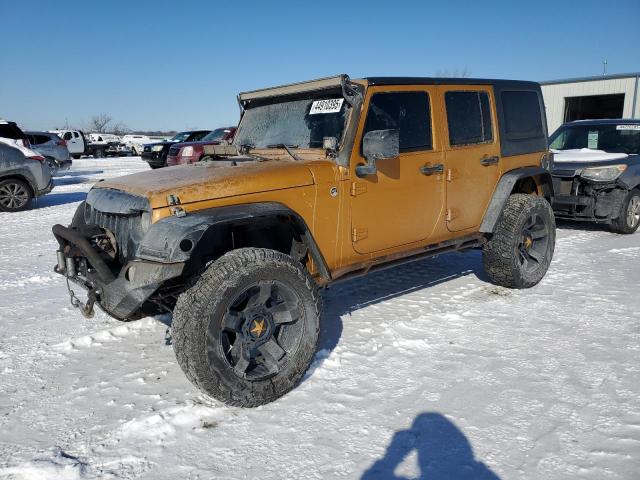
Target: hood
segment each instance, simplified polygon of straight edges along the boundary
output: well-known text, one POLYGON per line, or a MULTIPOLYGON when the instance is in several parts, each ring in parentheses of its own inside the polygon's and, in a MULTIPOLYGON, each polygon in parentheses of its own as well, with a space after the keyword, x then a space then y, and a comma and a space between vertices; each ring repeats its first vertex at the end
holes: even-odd
POLYGON ((583 163, 602 162, 606 162, 614 160, 622 160, 628 158, 629 155, 622 153, 609 153, 602 150, 598 150, 584 148, 580 149, 560 150, 551 150, 554 154, 554 162, 558 163, 575 162, 583 163))
MULTIPOLYGON (((107 188, 121 191, 148 198, 152 208, 160 208, 168 206, 167 195, 178 196, 182 205, 201 201, 310 185, 314 184, 312 175, 305 163, 282 160, 258 161, 239 161, 237 166, 226 165, 222 166, 216 162, 204 162, 188 165, 183 165, 142 172, 97 183, 94 188, 107 188)), ((241 160, 236 156, 233 160, 241 160)))
POLYGON ((638 160, 636 155, 631 156, 624 153, 608 153, 604 151, 582 148, 584 149, 560 150, 551 150, 554 154, 554 165, 551 173, 558 176, 573 176, 579 173, 582 169, 592 167, 637 163, 638 160))
POLYGON ((188 146, 197 146, 214 145, 218 145, 222 142, 219 140, 212 140, 210 141, 198 141, 188 142, 174 143, 171 147, 178 148, 182 148, 188 146))

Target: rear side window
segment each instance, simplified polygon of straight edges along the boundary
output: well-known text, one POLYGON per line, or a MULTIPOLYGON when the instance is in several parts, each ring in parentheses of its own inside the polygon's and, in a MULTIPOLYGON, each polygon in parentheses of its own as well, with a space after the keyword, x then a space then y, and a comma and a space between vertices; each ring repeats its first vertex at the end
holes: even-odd
POLYGON ((429 99, 427 92, 395 92, 391 93, 377 93, 372 96, 365 125, 364 134, 370 131, 392 129, 399 130, 400 152, 405 152, 432 149, 432 138, 429 99))
POLYGON ((543 129, 539 98, 537 93, 533 91, 502 91, 501 96, 505 135, 511 139, 522 139, 536 137, 543 135, 543 129))
POLYGON ((13 123, 2 123, 0 126, 0 137, 15 140, 22 139, 26 138, 25 134, 13 123))
POLYGON ((80 135, 76 132, 73 132, 73 136, 76 138, 80 137, 78 136, 80 135))
POLYGON ((41 145, 46 143, 50 141, 51 140, 48 136, 42 135, 34 134, 32 135, 27 135, 28 137, 29 143, 32 145, 41 145))
POLYGON ((451 146, 457 146, 492 142, 493 138, 489 97, 486 92, 468 91, 445 92, 445 98, 449 135, 449 142, 451 146))

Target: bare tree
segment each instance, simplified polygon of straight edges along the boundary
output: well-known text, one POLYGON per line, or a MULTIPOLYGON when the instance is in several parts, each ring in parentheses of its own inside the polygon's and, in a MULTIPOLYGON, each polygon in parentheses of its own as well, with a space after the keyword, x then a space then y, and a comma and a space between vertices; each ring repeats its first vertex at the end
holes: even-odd
POLYGON ((127 134, 130 130, 123 122, 119 122, 114 125, 111 128, 112 133, 116 135, 121 136, 127 134))
POLYGON ((89 123, 90 130, 96 133, 106 133, 108 129, 108 125, 111 123, 112 119, 109 115, 103 113, 92 117, 89 123))

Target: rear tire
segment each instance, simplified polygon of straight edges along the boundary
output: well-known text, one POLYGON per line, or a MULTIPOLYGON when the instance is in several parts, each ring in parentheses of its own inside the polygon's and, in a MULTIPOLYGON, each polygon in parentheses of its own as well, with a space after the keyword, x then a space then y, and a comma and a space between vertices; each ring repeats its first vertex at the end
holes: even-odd
POLYGON ((80 159, 81 157, 82 156, 78 154, 74 154, 72 155, 73 159, 80 159))
POLYGON ((5 212, 17 212, 25 210, 28 208, 33 197, 31 189, 27 183, 21 180, 11 178, 0 181, 0 211, 5 212))
POLYGON ((229 252, 208 266, 196 284, 179 296, 174 312, 172 327, 173 346, 178 363, 191 382, 206 394, 229 405, 253 407, 271 402, 284 395, 297 385, 313 360, 317 346, 321 308, 321 299, 315 283, 301 264, 289 256, 276 251, 256 248, 243 248, 229 252))
POLYGON ((485 270, 493 283, 510 288, 528 288, 537 284, 545 276, 553 256, 556 233, 555 219, 550 205, 544 198, 527 194, 513 194, 508 200, 492 236, 483 248, 483 261, 485 270))
POLYGON ((637 231, 637 230, 640 225, 640 189, 636 189, 629 191, 622 204, 618 217, 612 221, 611 230, 616 233, 623 234, 632 234, 637 231))

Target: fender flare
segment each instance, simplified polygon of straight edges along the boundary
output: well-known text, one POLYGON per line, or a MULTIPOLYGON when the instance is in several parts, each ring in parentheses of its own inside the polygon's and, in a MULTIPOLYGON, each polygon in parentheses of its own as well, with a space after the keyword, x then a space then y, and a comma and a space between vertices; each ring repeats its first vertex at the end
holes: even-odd
POLYGON ((220 226, 236 223, 249 223, 256 218, 285 217, 290 218, 293 226, 306 247, 320 275, 331 281, 331 276, 325 260, 311 232, 303 218, 296 212, 284 205, 276 202, 261 202, 220 207, 193 212, 181 217, 173 216, 167 217, 151 225, 138 246, 135 257, 140 259, 166 263, 187 262, 190 258, 192 253, 200 241, 210 229, 220 226), (183 243, 187 239, 192 247, 186 250, 183 243))
POLYGON ((534 178, 537 184, 541 186, 543 195, 550 203, 553 196, 553 185, 551 175, 548 170, 538 167, 524 167, 512 170, 503 174, 499 181, 486 211, 481 225, 479 231, 483 233, 493 233, 494 229, 511 194, 516 183, 520 180, 528 178, 534 178))

